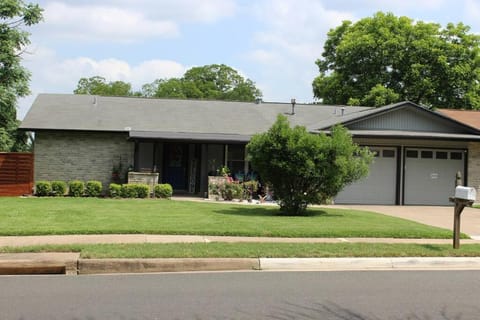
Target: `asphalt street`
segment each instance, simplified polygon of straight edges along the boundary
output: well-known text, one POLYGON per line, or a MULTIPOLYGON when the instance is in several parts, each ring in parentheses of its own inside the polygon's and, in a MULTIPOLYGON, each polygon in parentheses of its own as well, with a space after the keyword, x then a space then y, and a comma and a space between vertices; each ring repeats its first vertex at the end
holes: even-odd
POLYGON ((353 319, 357 320, 400 319, 424 320, 437 319, 457 320, 478 319, 480 312, 480 271, 356 271, 352 272, 229 272, 79 276, 0 276, 0 319, 37 319, 73 319, 77 320, 116 319, 353 319))

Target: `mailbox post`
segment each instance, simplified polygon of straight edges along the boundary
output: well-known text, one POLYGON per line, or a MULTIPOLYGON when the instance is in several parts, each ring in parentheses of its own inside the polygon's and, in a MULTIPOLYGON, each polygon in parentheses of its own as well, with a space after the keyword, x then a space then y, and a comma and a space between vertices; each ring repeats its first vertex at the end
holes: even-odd
POLYGON ((474 188, 459 186, 455 187, 455 196, 448 199, 455 204, 454 209, 454 219, 453 242, 453 248, 457 250, 460 246, 460 239, 459 241, 460 234, 460 230, 461 214, 466 206, 472 206, 476 198, 476 192, 474 188))

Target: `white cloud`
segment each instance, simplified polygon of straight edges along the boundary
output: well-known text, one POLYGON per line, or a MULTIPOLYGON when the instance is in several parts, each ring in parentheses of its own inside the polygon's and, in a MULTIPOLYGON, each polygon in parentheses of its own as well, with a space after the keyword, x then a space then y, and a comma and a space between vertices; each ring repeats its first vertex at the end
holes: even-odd
POLYGON ((322 56, 323 46, 329 30, 341 24, 342 20, 356 20, 353 15, 345 11, 341 11, 325 8, 321 1, 315 0, 265 0, 253 6, 252 12, 255 12, 257 18, 263 25, 263 29, 256 32, 254 38, 256 48, 246 54, 246 58, 259 64, 258 71, 259 76, 258 81, 262 83, 269 83, 269 88, 276 88, 276 95, 272 96, 274 91, 268 88, 264 91, 266 100, 288 101, 293 97, 297 98, 299 102, 311 102, 313 97, 311 84, 318 71, 314 61, 322 56))
POLYGON ((354 18, 350 13, 325 9, 321 2, 314 0, 299 0, 295 1, 285 0, 266 0, 257 6, 256 10, 259 19, 263 20, 266 28, 261 32, 257 32, 255 39, 261 45, 271 46, 278 49, 286 55, 300 59, 309 59, 313 61, 320 55, 323 49, 323 44, 326 39, 327 32, 332 28, 336 27, 344 20, 351 20, 354 18))
MULTIPOLYGON (((102 6, 111 7, 122 8, 128 11, 143 12, 145 16, 151 17, 159 20, 169 19, 180 22, 213 22, 234 15, 239 8, 235 0, 143 0, 101 0, 102 6)), ((82 0, 81 2, 77 0, 55 0, 72 6, 77 6, 81 5, 87 7, 98 5, 99 0, 82 0)), ((48 3, 51 1, 43 1, 48 3)))
POLYGON ((24 56, 24 66, 32 72, 31 86, 32 95, 19 101, 18 117, 23 118, 31 104, 33 97, 40 93, 46 93, 50 92, 57 93, 72 93, 76 87, 79 79, 83 77, 102 76, 108 81, 114 81, 118 80, 128 82, 132 84, 133 89, 138 90, 143 84, 152 82, 156 79, 160 78, 181 77, 188 68, 183 65, 174 61, 157 59, 153 60, 144 61, 138 64, 133 65, 125 61, 113 58, 97 60, 87 57, 78 57, 67 59, 61 59, 54 51, 47 48, 40 47, 35 50, 33 55, 24 56))
POLYGON ((122 8, 102 6, 93 6, 89 7, 71 6, 61 3, 49 3, 45 8, 45 28, 53 35, 69 39, 86 41, 99 40, 107 40, 113 42, 133 42, 137 40, 152 37, 173 37, 179 34, 178 26, 172 20, 155 20, 147 18, 144 13, 131 11, 122 8))
POLYGON ((102 41, 122 43, 129 43, 136 42, 149 38, 170 38, 180 36, 180 25, 186 23, 210 23, 232 15, 236 12, 236 3, 232 0, 213 0, 199 1, 191 0, 161 1, 143 0, 135 1, 121 0, 119 1, 104 1, 100 4, 95 1, 63 1, 47 2, 41 5, 44 9, 44 22, 37 27, 45 38, 59 38, 78 41, 102 41))

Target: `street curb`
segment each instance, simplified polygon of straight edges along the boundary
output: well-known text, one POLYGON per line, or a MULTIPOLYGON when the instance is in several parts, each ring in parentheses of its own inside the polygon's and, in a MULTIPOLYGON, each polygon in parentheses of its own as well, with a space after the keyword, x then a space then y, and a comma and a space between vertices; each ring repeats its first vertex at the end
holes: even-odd
POLYGON ((78 274, 93 274, 116 273, 138 273, 161 272, 205 271, 251 270, 259 270, 259 259, 243 258, 168 258, 159 259, 78 259, 78 274))
POLYGON ((360 270, 461 270, 480 270, 480 257, 411 257, 406 257, 402 258, 260 258, 260 269, 264 271, 299 271, 304 270, 327 271, 360 270))
POLYGON ((167 258, 145 259, 62 259, 0 259, 0 275, 39 274, 55 274, 78 275, 124 273, 186 272, 205 271, 249 271, 253 270, 264 271, 357 271, 382 270, 480 270, 480 257, 406 257, 402 258, 257 258, 167 258))
POLYGON ((7 253, 5 254, 0 254, 0 275, 13 275, 36 274, 56 274, 77 275, 77 266, 80 254, 78 253, 7 253))

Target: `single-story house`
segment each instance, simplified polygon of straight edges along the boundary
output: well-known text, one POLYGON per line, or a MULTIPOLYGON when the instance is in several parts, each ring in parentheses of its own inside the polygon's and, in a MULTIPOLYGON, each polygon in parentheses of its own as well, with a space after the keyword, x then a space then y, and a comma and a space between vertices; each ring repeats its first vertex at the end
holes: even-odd
POLYGON ((22 130, 34 132, 35 180, 101 180, 106 187, 112 180, 112 167, 159 173, 159 182, 171 183, 175 191, 203 196, 208 191, 208 175, 225 165, 235 172, 251 170, 244 148, 253 134, 268 130, 280 113, 286 115, 292 125, 304 125, 312 134, 329 131, 334 124, 342 124, 349 129, 358 144, 370 147, 376 154, 368 177, 345 188, 335 199, 335 203, 447 205, 454 189, 455 175, 460 170, 465 184, 477 188, 480 184, 480 130, 446 116, 410 102, 403 102, 378 108, 333 106, 314 104, 270 103, 262 102, 238 102, 120 97, 62 94, 39 94, 20 126, 22 130))

